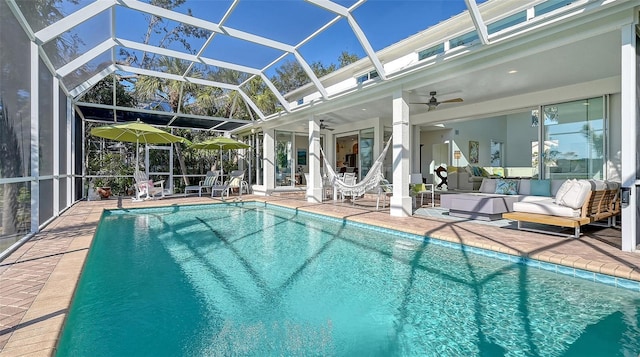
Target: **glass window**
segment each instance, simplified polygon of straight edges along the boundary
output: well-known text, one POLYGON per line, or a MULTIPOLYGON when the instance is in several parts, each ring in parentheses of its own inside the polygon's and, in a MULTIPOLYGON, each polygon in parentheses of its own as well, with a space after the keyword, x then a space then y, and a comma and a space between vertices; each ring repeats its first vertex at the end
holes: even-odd
POLYGON ((437 45, 418 52, 418 59, 421 60, 431 57, 444 52, 444 44, 442 43, 437 45))
POLYGON ((489 35, 515 25, 521 23, 525 22, 527 19, 527 14, 525 10, 520 12, 502 19, 492 23, 487 26, 488 31, 489 35))
POLYGON ((473 32, 470 32, 454 38, 450 40, 450 48, 452 49, 459 46, 466 45, 467 45, 479 39, 478 35, 476 31, 471 31, 473 32))
POLYGON ((543 133, 545 146, 542 155, 546 177, 553 179, 578 178, 604 179, 605 137, 604 101, 602 97, 545 106, 541 109, 544 114, 544 126, 543 133))
POLYGON ((539 16, 553 11, 564 6, 571 4, 574 0, 550 0, 543 3, 539 4, 534 7, 535 16, 539 16))
POLYGON ((357 83, 359 84, 369 80, 372 79, 379 77, 379 74, 374 70, 357 78, 357 83))

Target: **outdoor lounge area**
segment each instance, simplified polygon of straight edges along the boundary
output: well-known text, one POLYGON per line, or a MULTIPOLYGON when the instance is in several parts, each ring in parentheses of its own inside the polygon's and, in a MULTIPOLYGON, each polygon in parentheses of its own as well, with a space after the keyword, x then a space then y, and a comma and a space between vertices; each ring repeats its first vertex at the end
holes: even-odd
POLYGON ((419 355, 427 351, 439 356, 484 355, 639 355, 640 320, 640 174, 639 161, 640 5, 634 0, 246 1, 62 0, 58 1, 2 0, 0 4, 0 333, 0 356, 152 355, 419 355))

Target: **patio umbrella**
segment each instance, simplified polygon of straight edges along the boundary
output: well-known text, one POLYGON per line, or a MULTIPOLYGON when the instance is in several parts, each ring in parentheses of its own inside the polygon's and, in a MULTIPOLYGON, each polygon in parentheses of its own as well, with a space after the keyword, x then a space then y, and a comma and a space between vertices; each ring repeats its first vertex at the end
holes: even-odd
POLYGON ((222 151, 225 150, 241 149, 245 149, 250 147, 250 145, 240 142, 231 138, 224 137, 220 136, 211 139, 196 143, 192 144, 191 147, 197 149, 206 149, 213 150, 211 149, 219 150, 220 158, 220 163, 221 175, 224 175, 222 164, 222 151))
POLYGON ((140 143, 151 144, 162 144, 180 142, 190 145, 190 141, 181 137, 172 134, 142 122, 139 119, 135 122, 105 126, 92 128, 90 133, 95 136, 118 141, 136 143, 136 172, 138 169, 138 147, 140 143))

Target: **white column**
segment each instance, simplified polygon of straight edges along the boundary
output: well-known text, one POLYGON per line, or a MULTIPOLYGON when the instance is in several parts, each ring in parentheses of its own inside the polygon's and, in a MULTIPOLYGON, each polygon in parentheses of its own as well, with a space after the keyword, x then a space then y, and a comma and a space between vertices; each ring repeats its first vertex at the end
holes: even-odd
POLYGON ((31 91, 30 96, 31 100, 30 104, 31 108, 30 146, 31 156, 30 164, 32 181, 31 182, 31 232, 35 233, 39 231, 39 150, 39 60, 38 45, 31 41, 30 46, 30 70, 31 76, 30 81, 31 91))
POLYGON ((412 215, 412 200, 409 194, 409 168, 410 164, 409 157, 409 149, 410 145, 409 134, 409 108, 408 104, 404 98, 402 90, 399 89, 393 92, 393 98, 392 109, 393 113, 392 117, 393 127, 393 195, 390 201, 390 212, 391 216, 404 217, 412 215))
POLYGON ((629 203, 622 206, 622 251, 634 251, 638 243, 638 216, 637 212, 638 198, 636 194, 640 183, 636 178, 638 168, 636 164, 638 159, 637 151, 638 147, 637 137, 638 133, 638 108, 640 104, 636 90, 638 80, 636 46, 636 38, 635 24, 631 23, 622 27, 621 70, 621 114, 622 120, 621 124, 622 136, 621 149, 622 153, 621 158, 622 187, 631 189, 629 203))
POLYGON ((60 173, 59 169, 60 163, 60 151, 59 149, 60 127, 59 123, 60 119, 59 114, 60 110, 59 99, 59 78, 53 77, 52 99, 53 141, 53 183, 53 216, 56 217, 59 215, 60 199, 60 179, 59 181, 60 173))
POLYGON ((411 164, 410 173, 421 173, 420 166, 421 153, 420 144, 420 133, 421 135, 420 127, 416 125, 411 125, 411 148, 412 146, 411 155, 411 164))
POLYGON ((264 167, 263 176, 263 185, 265 189, 265 194, 275 189, 275 129, 269 129, 264 131, 263 144, 263 163, 264 167))
POLYGON ((63 134, 67 137, 66 147, 67 153, 67 162, 65 175, 67 175, 67 199, 65 207, 69 207, 75 200, 75 187, 76 187, 74 175, 77 174, 83 174, 75 171, 75 112, 73 109, 73 104, 71 99, 68 96, 66 102, 67 103, 66 112, 66 133, 63 134))
POLYGON ((309 168, 309 182, 306 182, 307 188, 306 194, 308 202, 322 202, 323 195, 322 194, 322 182, 320 168, 320 142, 319 131, 320 133, 319 121, 313 116, 309 116, 309 160, 308 164, 309 168))

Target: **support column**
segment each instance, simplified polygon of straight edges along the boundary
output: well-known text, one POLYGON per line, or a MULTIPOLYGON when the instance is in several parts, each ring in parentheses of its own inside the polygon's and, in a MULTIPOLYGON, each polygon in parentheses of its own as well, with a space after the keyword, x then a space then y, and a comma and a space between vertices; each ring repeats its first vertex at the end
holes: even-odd
POLYGON ((318 203, 322 202, 323 197, 322 186, 322 181, 320 169, 320 130, 319 121, 314 116, 310 116, 309 119, 309 177, 309 182, 306 182, 307 187, 306 194, 308 202, 314 202, 318 203))
POLYGON ((638 189, 640 185, 638 178, 638 118, 640 102, 638 98, 637 87, 639 79, 638 66, 640 66, 638 58, 640 56, 637 43, 636 26, 633 22, 622 27, 621 69, 621 119, 622 141, 621 146, 621 162, 622 184, 623 190, 629 190, 629 202, 622 205, 622 222, 621 227, 623 251, 635 251, 638 244, 638 189), (628 132, 630 135, 623 134, 628 132))
POLYGON ((60 93, 59 79, 53 76, 52 85, 52 116, 53 124, 52 122, 53 136, 53 181, 53 217, 58 217, 60 210, 60 173, 60 147, 59 142, 60 134, 60 115, 59 117, 60 110, 59 91, 60 93))
POLYGON ((263 144, 263 185, 258 185, 254 186, 254 194, 263 195, 269 195, 275 188, 275 130, 273 129, 264 129, 263 144))
POLYGON ((402 90, 399 89, 393 92, 393 114, 392 118, 393 128, 393 195, 390 201, 390 212, 391 216, 404 217, 412 215, 412 199, 409 195, 409 168, 410 164, 409 157, 409 147, 410 143, 409 136, 409 108, 408 104, 404 98, 402 90))
POLYGON ((34 42, 30 42, 30 75, 31 73, 30 84, 31 89, 30 98, 31 114, 30 141, 31 161, 30 159, 31 175, 32 179, 31 184, 31 216, 30 229, 31 233, 35 233, 39 232, 39 173, 39 100, 39 56, 38 45, 34 42))
POLYGON ((421 152, 420 139, 421 131, 419 126, 415 125, 410 125, 411 131, 411 164, 410 173, 420 173, 422 176, 421 167, 421 152))
POLYGON ((75 112, 73 109, 73 103, 71 98, 67 97, 66 102, 66 133, 63 134, 68 138, 66 144, 67 155, 66 157, 67 163, 66 167, 67 167, 65 174, 67 178, 67 200, 65 206, 66 207, 70 206, 75 200, 76 183, 76 179, 74 176, 81 173, 76 172, 75 165, 75 112))

